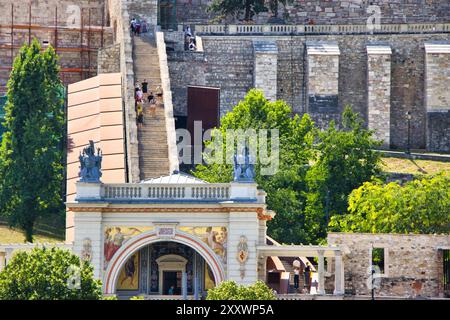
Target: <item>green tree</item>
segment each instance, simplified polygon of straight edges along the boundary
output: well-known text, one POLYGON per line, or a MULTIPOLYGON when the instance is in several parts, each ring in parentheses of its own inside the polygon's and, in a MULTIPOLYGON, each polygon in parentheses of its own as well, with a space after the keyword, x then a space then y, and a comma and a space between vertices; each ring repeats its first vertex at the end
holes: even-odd
POLYGON ((255 284, 248 286, 238 285, 233 281, 224 281, 218 286, 208 291, 207 300, 276 300, 276 297, 272 289, 267 286, 264 282, 258 280, 255 284))
POLYGON ((38 42, 35 38, 30 46, 23 46, 15 61, 8 84, 7 101, 5 109, 6 114, 4 125, 6 131, 3 136, 0 152, 0 214, 7 218, 8 223, 12 226, 21 228, 25 231, 26 241, 33 242, 33 229, 37 219, 61 210, 63 203, 61 193, 61 187, 63 183, 63 154, 62 149, 64 126, 64 117, 63 102, 61 94, 62 86, 59 76, 58 58, 54 50, 50 47, 42 53, 38 42))
POLYGON ((330 223, 330 228, 335 231, 348 232, 391 233, 450 233, 450 174, 441 173, 433 177, 426 177, 408 182, 402 185, 397 182, 392 182, 384 185, 381 181, 367 182, 350 194, 347 215, 333 217, 330 223))
POLYGON ((36 248, 29 252, 23 251, 17 252, 9 262, 5 269, 0 272, 0 300, 98 300, 102 299, 101 281, 93 279, 93 268, 89 263, 80 261, 79 257, 64 249, 56 249, 36 248))
POLYGON ((318 137, 315 147, 317 152, 314 162, 306 176, 306 182, 308 191, 305 212, 305 223, 308 227, 309 239, 312 241, 326 238, 328 222, 335 215, 347 213, 348 196, 353 190, 380 173, 380 154, 373 149, 381 144, 372 137, 373 132, 364 128, 363 120, 347 106, 342 114, 341 129, 337 128, 333 121, 327 130, 318 132, 318 137))
POLYGON ((254 15, 266 10, 264 3, 264 0, 213 0, 209 6, 207 11, 219 14, 219 19, 223 19, 227 17, 232 17, 238 19, 243 12, 244 14, 244 20, 247 21, 251 20, 254 15))
MULTIPOLYGON (((305 229, 303 211, 306 199, 305 195, 306 189, 305 178, 309 161, 313 155, 312 145, 314 140, 314 125, 309 116, 305 115, 301 118, 297 115, 292 118, 292 109, 283 101, 269 102, 259 90, 251 90, 244 99, 231 111, 222 118, 221 125, 218 130, 223 137, 229 129, 267 129, 277 129, 279 133, 279 170, 273 175, 265 176, 261 174, 261 168, 265 167, 258 157, 256 165, 256 182, 268 193, 267 202, 270 209, 277 211, 277 218, 269 223, 269 232, 276 239, 287 242, 296 242, 304 240, 305 229)), ((199 178, 211 182, 228 182, 232 181, 233 165, 227 164, 208 163, 204 165, 198 165, 193 174, 199 178)), ((225 140, 222 147, 224 155, 227 147, 225 140)))
MULTIPOLYGON (((348 106, 344 112, 340 131, 333 122, 328 129, 323 131, 317 129, 308 115, 292 117, 292 109, 283 101, 270 102, 265 99, 261 91, 251 90, 244 99, 230 112, 224 116, 219 129, 220 135, 225 136, 228 129, 279 129, 279 168, 274 175, 265 176, 261 174, 262 165, 258 159, 255 167, 257 184, 268 193, 267 202, 269 208, 277 213, 276 218, 268 223, 268 233, 279 241, 287 243, 316 243, 325 239, 329 220, 333 215, 345 213, 347 206, 347 198, 350 192, 379 173, 379 154, 372 149, 380 143, 372 138, 372 132, 363 127, 363 121, 348 106)), ((229 182, 232 177, 233 165, 210 163, 207 155, 205 155, 208 164, 197 166, 193 174, 199 178, 211 182, 229 182)), ((225 141, 222 146, 224 155, 226 147, 225 141)))

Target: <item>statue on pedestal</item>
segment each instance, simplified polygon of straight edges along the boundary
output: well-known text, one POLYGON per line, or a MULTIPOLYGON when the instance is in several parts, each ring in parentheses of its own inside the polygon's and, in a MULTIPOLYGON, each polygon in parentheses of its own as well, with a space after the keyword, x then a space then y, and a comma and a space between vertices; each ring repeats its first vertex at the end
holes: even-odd
POLYGON ((100 179, 102 176, 101 168, 102 158, 102 153, 99 147, 97 150, 97 156, 95 153, 94 141, 89 141, 89 146, 83 150, 79 157, 80 165, 80 171, 79 175, 80 179, 80 182, 91 183, 101 183, 100 179))
POLYGON ((254 162, 249 153, 249 149, 246 145, 242 151, 240 155, 234 155, 234 182, 254 182, 255 175, 254 162))

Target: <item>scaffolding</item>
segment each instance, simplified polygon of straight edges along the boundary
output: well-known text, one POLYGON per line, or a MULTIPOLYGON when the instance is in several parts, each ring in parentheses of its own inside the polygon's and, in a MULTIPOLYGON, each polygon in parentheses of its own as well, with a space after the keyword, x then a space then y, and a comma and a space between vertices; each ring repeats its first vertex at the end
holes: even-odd
POLYGON ((80 8, 81 23, 77 25, 68 25, 67 13, 61 10, 62 14, 58 14, 58 5, 43 11, 43 8, 34 6, 30 4, 11 4, 9 8, 1 7, 1 11, 9 10, 9 14, 2 13, 0 20, 0 96, 6 92, 6 84, 16 56, 20 48, 26 43, 30 44, 34 37, 38 38, 44 50, 47 45, 52 46, 60 57, 60 73, 63 83, 67 85, 96 75, 97 71, 95 58, 98 50, 105 46, 105 35, 111 34, 110 28, 105 25, 106 19, 105 5, 97 7, 80 8))

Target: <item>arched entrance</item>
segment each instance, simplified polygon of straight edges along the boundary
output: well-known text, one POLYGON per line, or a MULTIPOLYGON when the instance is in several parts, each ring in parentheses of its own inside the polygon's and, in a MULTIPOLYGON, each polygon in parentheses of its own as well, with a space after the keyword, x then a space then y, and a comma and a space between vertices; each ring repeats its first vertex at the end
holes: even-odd
MULTIPOLYGON (((115 254, 109 263, 104 277, 103 290, 105 294, 113 294, 117 293, 119 277, 123 268, 127 266, 125 264, 141 250, 147 248, 152 245, 160 243, 171 244, 178 244, 191 250, 199 257, 201 257, 209 268, 215 283, 217 284, 221 282, 225 279, 225 274, 223 265, 219 258, 205 243, 193 236, 183 232, 177 231, 173 237, 168 238, 159 236, 153 231, 139 235, 128 240, 115 254)), ((164 283, 157 287, 160 294, 164 294, 164 283)), ((166 274, 167 279, 171 278, 173 282, 173 275, 166 274)), ((182 262, 182 258, 177 260, 172 262, 182 262)), ((179 272, 178 268, 177 270, 168 272, 179 272)), ((160 262, 164 262, 163 258, 160 262)), ((162 277, 166 276, 163 273, 162 277)), ((183 258, 187 260, 185 256, 183 258)))

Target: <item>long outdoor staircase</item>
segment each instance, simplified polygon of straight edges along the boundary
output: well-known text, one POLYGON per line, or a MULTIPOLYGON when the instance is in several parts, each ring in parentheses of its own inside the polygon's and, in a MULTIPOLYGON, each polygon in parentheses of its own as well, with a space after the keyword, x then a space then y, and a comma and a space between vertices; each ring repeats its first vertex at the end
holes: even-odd
MULTIPOLYGON (((149 105, 146 94, 144 97, 144 128, 138 129, 139 151, 139 158, 140 176, 141 180, 145 180, 170 174, 169 156, 166 127, 163 97, 156 97, 156 111, 149 105)), ((146 79, 149 84, 149 93, 152 92, 156 95, 157 88, 161 85, 161 81, 158 52, 155 40, 142 37, 134 37, 134 68, 135 78, 137 82, 141 83, 146 79)))

